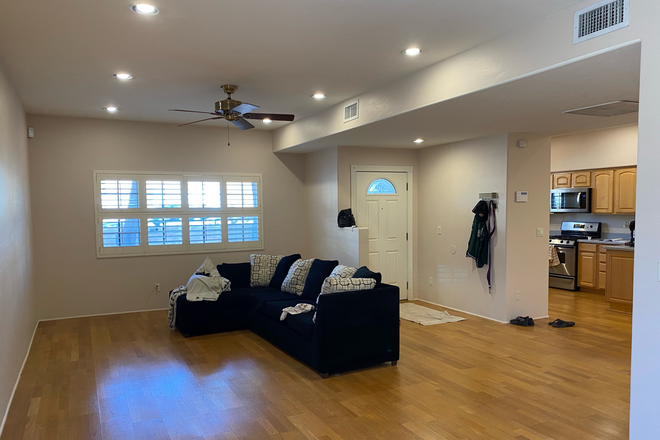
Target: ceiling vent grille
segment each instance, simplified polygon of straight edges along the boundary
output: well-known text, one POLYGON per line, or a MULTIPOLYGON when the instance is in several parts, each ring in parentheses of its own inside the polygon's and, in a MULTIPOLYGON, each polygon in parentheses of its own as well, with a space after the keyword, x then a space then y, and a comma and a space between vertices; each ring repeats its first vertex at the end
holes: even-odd
POLYGON ((344 106, 344 117, 343 122, 346 122, 357 119, 359 116, 359 100, 350 103, 344 106))
POLYGON ((616 101, 586 107, 565 111, 562 113, 592 116, 600 116, 609 117, 638 112, 639 103, 635 101, 616 101))
POLYGON ((574 18, 574 44, 576 44, 628 26, 629 22, 629 0, 605 0, 587 8, 577 11, 574 18))

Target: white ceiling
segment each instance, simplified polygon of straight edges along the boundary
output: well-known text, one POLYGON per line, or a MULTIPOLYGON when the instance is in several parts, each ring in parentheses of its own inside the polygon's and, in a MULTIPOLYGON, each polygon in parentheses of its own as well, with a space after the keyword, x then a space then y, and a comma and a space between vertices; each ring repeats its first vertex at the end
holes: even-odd
POLYGON ((187 115, 166 112, 169 107, 212 110, 215 101, 222 97, 219 85, 226 83, 238 84, 236 99, 260 105, 263 112, 293 113, 300 119, 360 93, 393 80, 576 4, 583 0, 269 0, 177 0, 152 0, 161 12, 154 16, 141 16, 130 11, 131 0, 66 0, 0 0, 0 65, 14 85, 28 113, 114 119, 183 123, 195 119, 187 115), (425 52, 419 57, 404 57, 399 51, 410 46, 421 46, 425 52), (134 80, 119 83, 111 74, 123 71, 133 74, 134 80), (310 94, 324 91, 329 97, 322 101, 311 100, 310 94), (101 108, 111 105, 119 107, 120 113, 108 115, 101 108))
POLYGON ((288 149, 287 152, 307 152, 335 145, 404 148, 412 149, 421 148, 501 133, 531 133, 548 136, 601 129, 637 123, 637 113, 613 117, 599 117, 563 114, 567 110, 619 100, 639 101, 640 55, 640 43, 624 47, 498 86, 438 103, 370 124, 342 132, 288 149), (424 143, 415 145, 412 141, 417 138, 425 139, 424 143))

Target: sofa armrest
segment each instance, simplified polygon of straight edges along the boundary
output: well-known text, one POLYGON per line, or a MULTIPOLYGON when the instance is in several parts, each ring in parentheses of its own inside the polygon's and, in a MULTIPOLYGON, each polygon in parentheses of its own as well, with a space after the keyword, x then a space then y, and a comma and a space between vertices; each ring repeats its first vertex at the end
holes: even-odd
POLYGON ((320 295, 318 301, 317 314, 314 332, 316 367, 320 372, 336 372, 387 361, 395 361, 399 359, 399 288, 395 286, 384 285, 371 290, 357 291, 320 295))

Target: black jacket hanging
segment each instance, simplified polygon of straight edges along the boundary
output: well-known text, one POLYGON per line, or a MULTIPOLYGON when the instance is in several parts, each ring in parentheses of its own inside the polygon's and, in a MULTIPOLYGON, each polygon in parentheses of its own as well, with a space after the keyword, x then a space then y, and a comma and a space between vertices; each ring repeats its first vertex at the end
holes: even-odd
POLYGON ((475 215, 473 220, 471 233, 468 244, 466 256, 475 259, 477 268, 481 268, 488 263, 489 255, 489 241, 488 220, 489 208, 487 202, 481 200, 475 206, 472 211, 475 215))
POLYGON ((466 254, 467 257, 473 258, 476 262, 477 268, 481 268, 486 264, 488 264, 487 280, 490 291, 491 283, 492 251, 490 241, 496 230, 496 216, 495 211, 496 205, 492 200, 488 202, 481 200, 475 206, 472 211, 475 215, 473 221, 471 233, 466 254))

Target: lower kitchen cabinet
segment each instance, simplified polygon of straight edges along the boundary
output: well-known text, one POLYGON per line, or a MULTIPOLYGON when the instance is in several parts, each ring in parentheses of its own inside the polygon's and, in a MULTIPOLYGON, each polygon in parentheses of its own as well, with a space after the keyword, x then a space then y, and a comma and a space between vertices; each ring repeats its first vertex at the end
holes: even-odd
POLYGON ((623 250, 609 249, 607 252, 607 264, 608 268, 607 275, 606 301, 610 304, 608 309, 632 314, 633 289, 634 263, 634 251, 630 250, 623 250))
POLYGON ((598 289, 598 247, 596 244, 580 243, 578 255, 578 285, 582 288, 598 289))

